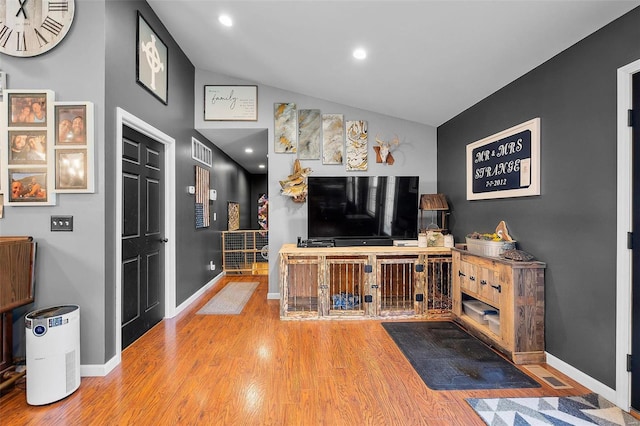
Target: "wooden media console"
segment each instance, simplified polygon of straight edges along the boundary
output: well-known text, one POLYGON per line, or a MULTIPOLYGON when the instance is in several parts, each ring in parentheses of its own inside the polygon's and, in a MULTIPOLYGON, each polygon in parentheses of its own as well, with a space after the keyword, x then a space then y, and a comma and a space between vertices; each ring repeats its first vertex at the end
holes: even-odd
POLYGON ((385 246, 351 247, 298 247, 294 244, 284 244, 279 252, 280 268, 280 316, 284 319, 312 319, 402 317, 419 317, 423 318, 450 317, 452 304, 451 291, 451 249, 442 247, 430 247, 426 248, 385 246))

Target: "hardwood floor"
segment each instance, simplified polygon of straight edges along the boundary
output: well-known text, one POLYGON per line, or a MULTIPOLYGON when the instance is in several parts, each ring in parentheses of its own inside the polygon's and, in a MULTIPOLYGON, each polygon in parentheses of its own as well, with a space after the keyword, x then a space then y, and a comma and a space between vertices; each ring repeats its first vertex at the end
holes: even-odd
POLYGON ((484 424, 464 400, 469 397, 544 396, 580 395, 589 391, 556 371, 552 372, 575 387, 567 390, 555 390, 545 385, 536 389, 464 391, 431 391, 423 382, 377 320, 313 321, 280 321, 279 316, 279 301, 266 299, 268 289, 267 276, 230 276, 224 278, 212 289, 176 318, 164 320, 123 352, 121 364, 105 377, 84 377, 77 391, 65 399, 46 406, 27 405, 24 381, 0 399, 0 425, 11 425, 375 425, 480 425, 484 424), (259 281, 260 285, 240 315, 196 315, 197 310, 229 281, 259 281))

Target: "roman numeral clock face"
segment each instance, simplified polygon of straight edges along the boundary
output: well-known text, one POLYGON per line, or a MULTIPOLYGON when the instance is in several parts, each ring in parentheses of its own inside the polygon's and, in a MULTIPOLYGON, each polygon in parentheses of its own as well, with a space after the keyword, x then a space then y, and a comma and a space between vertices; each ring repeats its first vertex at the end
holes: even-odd
POLYGON ((71 26, 74 15, 74 0, 51 1, 47 0, 0 0, 0 52, 11 56, 26 57, 37 56, 50 50, 62 41, 71 26))

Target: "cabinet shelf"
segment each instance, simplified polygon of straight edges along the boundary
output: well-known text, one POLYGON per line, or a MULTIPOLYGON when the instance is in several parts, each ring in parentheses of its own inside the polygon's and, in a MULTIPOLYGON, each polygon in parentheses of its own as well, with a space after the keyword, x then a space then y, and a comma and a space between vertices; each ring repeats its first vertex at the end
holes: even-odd
POLYGON ((539 363, 545 361, 544 344, 544 272, 546 265, 542 262, 519 262, 473 254, 461 249, 452 249, 453 275, 453 314, 461 324, 477 337, 500 350, 517 364, 539 363), (500 312, 499 333, 495 333, 488 325, 478 323, 463 311, 461 303, 469 298, 479 300, 500 312))

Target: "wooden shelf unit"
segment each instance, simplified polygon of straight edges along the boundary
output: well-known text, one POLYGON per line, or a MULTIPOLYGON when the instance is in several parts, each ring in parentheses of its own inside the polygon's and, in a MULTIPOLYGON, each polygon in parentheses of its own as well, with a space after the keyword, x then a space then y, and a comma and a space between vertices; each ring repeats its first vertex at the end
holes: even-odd
POLYGON ((429 247, 430 248, 383 246, 358 247, 300 248, 293 244, 284 244, 280 251, 280 316, 284 319, 316 319, 380 317, 451 317, 451 248, 429 247))
POLYGON ((545 363, 544 340, 544 279, 545 263, 536 261, 526 262, 512 261, 496 257, 480 256, 458 248, 452 249, 453 299, 453 313, 458 321, 472 334, 499 350, 507 356, 516 364, 545 363), (499 311, 499 334, 494 333, 488 325, 481 324, 463 312, 463 300, 479 300, 499 311))

